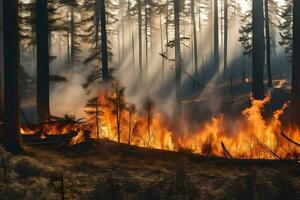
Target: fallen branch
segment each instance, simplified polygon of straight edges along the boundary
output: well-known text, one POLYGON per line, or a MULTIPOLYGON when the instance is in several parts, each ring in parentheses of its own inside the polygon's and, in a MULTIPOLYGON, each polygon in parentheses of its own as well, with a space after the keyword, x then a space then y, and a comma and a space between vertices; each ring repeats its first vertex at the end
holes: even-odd
POLYGON ((233 158, 225 146, 223 142, 221 142, 221 144, 225 158, 229 158, 232 159, 233 158))
POLYGON ((281 135, 287 140, 297 146, 300 147, 300 144, 297 142, 296 142, 290 138, 282 132, 281 131, 281 135))

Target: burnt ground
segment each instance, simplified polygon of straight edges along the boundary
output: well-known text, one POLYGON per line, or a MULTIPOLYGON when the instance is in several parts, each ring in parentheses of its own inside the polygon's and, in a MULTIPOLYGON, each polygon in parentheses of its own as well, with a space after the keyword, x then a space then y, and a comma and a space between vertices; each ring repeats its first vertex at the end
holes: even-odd
MULTIPOLYGON (((66 146, 25 146, 25 151, 22 156, 29 157, 37 160, 40 164, 54 169, 58 174, 62 173, 64 178, 64 193, 65 199, 75 200, 94 199, 135 199, 140 200, 147 199, 151 200, 160 199, 247 199, 268 199, 272 200, 281 199, 300 199, 300 191, 296 189, 300 187, 300 166, 297 161, 277 160, 230 160, 222 158, 208 157, 204 157, 182 152, 173 152, 135 147, 102 140, 99 142, 95 142, 89 146, 81 145, 70 147, 66 146)), ((60 186, 60 182, 56 183, 58 188, 56 196, 59 200, 61 193, 60 186)))

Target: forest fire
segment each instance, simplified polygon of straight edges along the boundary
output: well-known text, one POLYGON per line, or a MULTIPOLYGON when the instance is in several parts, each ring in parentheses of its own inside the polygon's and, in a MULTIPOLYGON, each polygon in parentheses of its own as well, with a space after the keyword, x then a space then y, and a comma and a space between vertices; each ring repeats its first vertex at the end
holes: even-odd
MULTIPOLYGON (((85 108, 87 115, 87 123, 83 125, 74 123, 65 124, 59 123, 44 126, 40 131, 47 132, 48 135, 59 134, 67 134, 71 132, 79 133, 71 139, 70 145, 74 145, 85 141, 84 130, 90 130, 92 139, 101 138, 136 146, 176 151, 183 151, 197 153, 201 155, 212 156, 221 156, 245 159, 279 159, 284 158, 297 159, 300 153, 295 144, 288 140, 296 141, 300 141, 300 133, 296 129, 286 128, 282 125, 280 118, 288 106, 287 102, 283 107, 275 111, 270 119, 265 120, 263 116, 263 112, 265 105, 269 103, 271 99, 270 95, 262 100, 251 100, 251 106, 243 111, 239 120, 230 121, 225 115, 220 115, 203 124, 194 132, 181 133, 172 131, 166 121, 154 107, 154 103, 150 99, 146 99, 143 111, 138 112, 133 104, 128 103, 124 96, 124 89, 117 87, 114 91, 101 90, 99 97, 94 98, 89 100, 85 108), (284 137, 281 131, 284 131, 284 137)), ((24 126, 21 130, 22 134, 35 134, 37 129, 33 130, 24 126)))

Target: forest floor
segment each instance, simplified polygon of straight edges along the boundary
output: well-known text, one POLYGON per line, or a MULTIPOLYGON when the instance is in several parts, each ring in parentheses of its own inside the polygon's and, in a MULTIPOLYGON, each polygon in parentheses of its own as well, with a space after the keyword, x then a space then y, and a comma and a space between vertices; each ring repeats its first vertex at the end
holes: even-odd
MULTIPOLYGON (((28 157, 31 159, 38 160, 39 164, 53 169, 57 172, 62 172, 64 179, 64 193, 65 199, 78 199, 82 200, 87 199, 142 199, 169 199, 263 199, 300 199, 300 191, 296 189, 300 187, 300 166, 297 161, 271 160, 230 160, 222 158, 208 157, 203 157, 187 153, 173 152, 136 147, 103 140, 98 142, 94 142, 88 147, 80 145, 71 147, 42 146, 28 147, 25 146, 25 152, 17 157, 28 157)), ((59 188, 55 196, 57 198, 62 194, 59 188)))

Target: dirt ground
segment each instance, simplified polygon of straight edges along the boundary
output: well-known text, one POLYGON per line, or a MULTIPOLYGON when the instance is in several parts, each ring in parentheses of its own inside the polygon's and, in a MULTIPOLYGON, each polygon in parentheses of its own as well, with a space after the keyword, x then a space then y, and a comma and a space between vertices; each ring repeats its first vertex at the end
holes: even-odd
MULTIPOLYGON (((271 161, 265 160, 228 160, 223 158, 203 157, 186 153, 174 152, 141 148, 122 145, 107 141, 99 141, 88 146, 82 145, 73 147, 61 146, 25 147, 25 152, 23 156, 27 156, 35 159, 42 164, 50 167, 63 174, 64 192, 65 199, 75 200, 94 199, 122 199, 126 200, 135 199, 147 199, 151 200, 160 199, 241 199, 300 199, 300 191, 296 190, 300 187, 300 166, 297 161, 275 160, 271 161)), ((61 195, 62 190, 57 190, 57 198, 61 195)))

